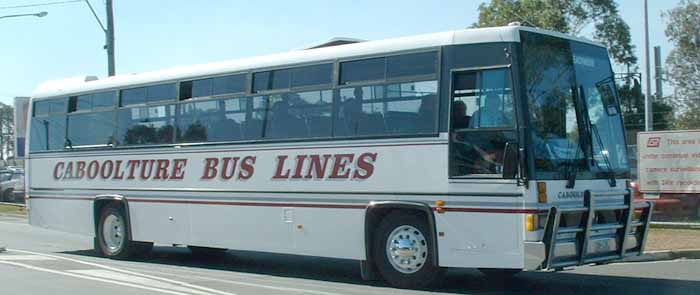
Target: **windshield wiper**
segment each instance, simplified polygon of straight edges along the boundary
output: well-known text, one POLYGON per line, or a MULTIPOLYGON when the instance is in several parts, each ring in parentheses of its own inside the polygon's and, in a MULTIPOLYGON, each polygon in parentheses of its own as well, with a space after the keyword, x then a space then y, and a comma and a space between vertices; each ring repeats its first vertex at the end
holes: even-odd
MULTIPOLYGON (((611 163, 607 154, 607 150, 606 150, 599 133, 596 124, 590 124, 591 129, 597 140, 601 155, 605 162, 607 167, 607 171, 608 181, 611 187, 616 187, 616 182, 614 170, 612 168, 611 163)), ((595 165, 600 168, 600 165, 594 160, 595 165)))

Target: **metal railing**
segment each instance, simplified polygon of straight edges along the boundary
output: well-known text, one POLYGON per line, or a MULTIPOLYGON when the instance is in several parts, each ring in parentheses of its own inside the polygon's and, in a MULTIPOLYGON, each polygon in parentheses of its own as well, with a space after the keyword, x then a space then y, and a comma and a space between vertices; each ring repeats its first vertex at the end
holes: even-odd
POLYGON ((652 202, 634 202, 630 192, 595 192, 588 190, 584 194, 584 203, 582 207, 552 207, 548 214, 543 241, 545 245, 546 258, 542 265, 542 269, 560 269, 567 267, 595 263, 602 263, 622 259, 628 256, 641 255, 644 249, 653 208, 652 202))

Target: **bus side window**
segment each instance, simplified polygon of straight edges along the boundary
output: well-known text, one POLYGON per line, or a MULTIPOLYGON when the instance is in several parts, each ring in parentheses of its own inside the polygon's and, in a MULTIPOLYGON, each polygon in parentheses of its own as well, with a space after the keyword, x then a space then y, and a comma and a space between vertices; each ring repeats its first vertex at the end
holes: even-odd
POLYGON ((508 143, 515 144, 513 101, 509 69, 497 69, 493 70, 476 71, 456 74, 453 81, 453 97, 451 108, 450 177, 489 175, 499 175, 503 173, 503 161, 505 148, 508 143))

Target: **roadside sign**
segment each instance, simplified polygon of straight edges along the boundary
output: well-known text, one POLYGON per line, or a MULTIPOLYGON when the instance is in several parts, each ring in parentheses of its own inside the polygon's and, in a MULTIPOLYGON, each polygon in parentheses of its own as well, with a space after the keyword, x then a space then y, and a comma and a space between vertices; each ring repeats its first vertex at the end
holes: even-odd
POLYGON ((650 194, 659 193, 700 193, 700 130, 686 130, 682 131, 638 132, 638 165, 639 187, 641 192, 650 194))

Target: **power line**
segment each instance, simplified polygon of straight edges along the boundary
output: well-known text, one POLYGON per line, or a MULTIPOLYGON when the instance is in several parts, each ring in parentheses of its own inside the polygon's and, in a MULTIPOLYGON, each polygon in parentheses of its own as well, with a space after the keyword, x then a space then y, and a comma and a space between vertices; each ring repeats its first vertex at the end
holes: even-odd
POLYGON ((50 2, 40 3, 21 5, 0 7, 0 9, 12 9, 23 8, 34 7, 47 6, 65 4, 78 2, 82 2, 85 0, 70 0, 68 1, 62 1, 50 2))

